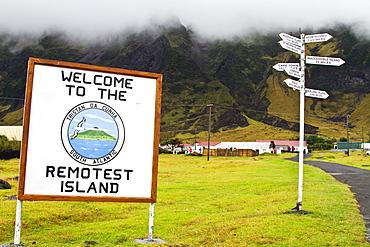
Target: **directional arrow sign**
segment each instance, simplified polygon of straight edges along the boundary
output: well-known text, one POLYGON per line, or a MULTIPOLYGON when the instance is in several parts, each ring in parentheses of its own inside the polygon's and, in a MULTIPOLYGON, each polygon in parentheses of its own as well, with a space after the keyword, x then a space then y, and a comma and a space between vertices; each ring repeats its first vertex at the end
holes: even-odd
POLYGON ((301 78, 302 73, 297 69, 293 68, 286 68, 285 71, 288 75, 298 78, 301 78))
POLYGON ((298 38, 287 34, 285 33, 280 33, 279 36, 282 40, 293 43, 294 44, 298 45, 302 45, 302 43, 301 39, 298 38))
POLYGON ((283 71, 287 68, 293 68, 297 70, 299 70, 299 68, 300 64, 298 63, 278 63, 273 66, 274 69, 278 71, 283 71))
POLYGON ((301 90, 302 86, 302 83, 301 82, 290 79, 285 79, 284 81, 287 85, 295 90, 301 90))
POLYGON ((332 36, 331 35, 327 33, 322 33, 324 34, 320 34, 306 35, 305 38, 305 43, 319 42, 323 42, 328 40, 332 38, 332 36))
POLYGON ((283 48, 287 50, 291 51, 298 54, 301 54, 301 49, 302 45, 298 45, 294 43, 287 41, 283 40, 278 42, 282 47, 283 48))
POLYGON ((310 89, 306 88, 305 91, 305 96, 317 98, 327 99, 326 98, 330 95, 325 91, 313 89, 310 89))
POLYGON ((309 64, 324 65, 339 66, 345 63, 345 61, 340 58, 328 57, 309 56, 306 56, 306 63, 309 64))

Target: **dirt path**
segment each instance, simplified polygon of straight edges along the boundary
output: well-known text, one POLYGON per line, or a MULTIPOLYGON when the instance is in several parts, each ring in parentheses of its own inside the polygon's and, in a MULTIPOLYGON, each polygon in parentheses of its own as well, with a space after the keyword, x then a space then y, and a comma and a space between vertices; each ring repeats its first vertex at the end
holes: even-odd
MULTIPOLYGON (((308 164, 319 168, 326 172, 332 176, 337 180, 343 183, 348 184, 350 189, 354 194, 355 198, 360 206, 360 212, 366 225, 367 233, 366 237, 369 242, 370 236, 370 170, 367 170, 349 166, 339 164, 320 161, 304 161, 305 164, 308 164)), ((298 156, 288 160, 290 160, 298 162, 298 156)), ((312 155, 305 155, 306 159, 312 155)))

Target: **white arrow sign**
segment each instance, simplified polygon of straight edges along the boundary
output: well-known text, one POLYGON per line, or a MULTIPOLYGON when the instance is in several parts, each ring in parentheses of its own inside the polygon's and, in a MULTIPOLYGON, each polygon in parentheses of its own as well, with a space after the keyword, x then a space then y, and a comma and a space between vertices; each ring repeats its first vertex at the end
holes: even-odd
POLYGON ((345 61, 340 58, 330 57, 326 57, 310 56, 306 56, 306 63, 309 64, 324 65, 339 66, 345 63, 345 61))
POLYGON ((287 34, 285 33, 280 33, 279 36, 282 40, 293 43, 294 44, 298 45, 302 45, 302 43, 301 39, 298 38, 287 34))
POLYGON ((300 64, 298 63, 278 63, 274 65, 273 68, 278 71, 283 71, 287 68, 293 68, 297 70, 299 70, 299 68, 300 64))
POLYGON ((288 75, 298 78, 302 78, 301 77, 303 73, 301 73, 298 69, 292 68, 286 68, 285 71, 288 75))
POLYGON ((285 79, 284 81, 287 85, 295 90, 301 90, 302 86, 302 83, 301 82, 290 79, 285 79))
POLYGON ((291 51, 298 54, 301 54, 301 49, 302 45, 298 45, 294 43, 287 41, 283 40, 278 42, 282 47, 283 48, 287 50, 291 51))
POLYGON ((322 33, 324 34, 320 34, 306 35, 305 38, 305 43, 320 42, 324 42, 332 38, 332 36, 331 35, 327 33, 322 33))
POLYGON ((321 98, 324 99, 328 98, 329 94, 325 91, 313 89, 310 89, 306 88, 305 91, 305 96, 317 98, 321 98))

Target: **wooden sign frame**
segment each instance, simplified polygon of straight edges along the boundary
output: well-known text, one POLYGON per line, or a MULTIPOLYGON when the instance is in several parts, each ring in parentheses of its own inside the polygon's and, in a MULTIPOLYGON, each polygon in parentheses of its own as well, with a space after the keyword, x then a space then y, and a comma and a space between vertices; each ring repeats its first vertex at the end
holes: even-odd
POLYGON ((74 201, 148 202, 152 203, 156 202, 157 189, 158 155, 162 85, 162 75, 160 74, 74 63, 34 58, 30 58, 28 64, 25 106, 23 122, 23 134, 20 164, 20 177, 18 193, 19 200, 74 201), (100 145, 97 149, 94 145, 100 145), (93 151, 83 151, 88 149, 93 151))

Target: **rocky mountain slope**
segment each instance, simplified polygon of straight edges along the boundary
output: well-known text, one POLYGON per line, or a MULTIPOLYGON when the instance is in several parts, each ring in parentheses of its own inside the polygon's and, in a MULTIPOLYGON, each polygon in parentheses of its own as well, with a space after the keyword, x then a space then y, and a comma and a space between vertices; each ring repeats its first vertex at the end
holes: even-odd
MULTIPOLYGON (((27 63, 29 57, 34 57, 160 73, 164 75, 163 89, 161 129, 164 136, 173 136, 177 134, 199 132, 208 130, 208 111, 207 104, 215 104, 212 108, 212 132, 226 131, 257 124, 264 126, 260 131, 272 126, 276 130, 297 133, 299 124, 299 93, 286 86, 284 79, 291 77, 282 72, 276 71, 271 67, 280 62, 299 62, 299 56, 280 47, 278 33, 268 34, 256 34, 232 40, 202 40, 177 22, 168 27, 158 27, 138 33, 122 34, 97 42, 81 42, 70 40, 62 33, 51 33, 38 37, 0 34, 0 125, 21 125, 27 63)), ((340 67, 332 66, 306 65, 306 88, 325 90, 331 95, 325 100, 306 97, 305 107, 305 129, 307 134, 315 134, 333 138, 340 138, 346 116, 350 113, 350 123, 354 131, 366 130, 370 124, 369 111, 370 99, 368 95, 370 83, 370 41, 357 37, 348 26, 338 26, 331 29, 317 31, 330 33, 334 38, 326 42, 307 44, 306 55, 340 57, 347 62, 340 67)), ((246 134, 243 140, 252 142, 246 134)), ((266 139, 273 138, 260 133, 266 139)), ((298 32, 291 35, 299 36, 298 32)))

